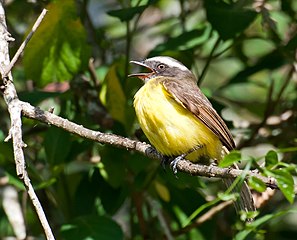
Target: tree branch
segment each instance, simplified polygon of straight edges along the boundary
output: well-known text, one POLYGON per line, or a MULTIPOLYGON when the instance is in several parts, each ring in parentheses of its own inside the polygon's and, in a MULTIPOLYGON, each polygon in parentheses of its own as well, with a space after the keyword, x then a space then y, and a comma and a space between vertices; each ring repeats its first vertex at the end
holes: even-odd
MULTIPOLYGON (((78 136, 92 140, 100 143, 107 144, 117 147, 124 148, 130 151, 136 151, 150 158, 157 159, 161 161, 163 160, 163 156, 159 153, 149 144, 141 142, 113 134, 96 131, 88 129, 82 126, 48 112, 44 111, 39 108, 34 107, 28 103, 19 101, 21 102, 23 116, 37 120, 63 129, 78 136)), ((245 171, 239 169, 227 168, 221 168, 216 166, 195 164, 186 160, 182 160, 177 163, 177 168, 180 172, 184 172, 196 176, 202 176, 212 178, 235 178, 244 174, 245 174, 245 171)), ((248 171, 246 175, 246 179, 253 176, 258 178, 264 182, 266 186, 275 189, 279 189, 275 179, 271 177, 265 177, 253 171, 248 171)), ((297 187, 295 187, 295 193, 297 193, 297 187)))
MULTIPOLYGON (((41 205, 37 196, 34 190, 29 177, 25 168, 25 160, 24 156, 23 147, 26 147, 22 139, 22 125, 21 116, 22 106, 20 101, 18 98, 16 90, 13 84, 13 80, 12 76, 10 72, 11 67, 10 64, 8 48, 8 40, 11 40, 10 36, 7 30, 5 18, 5 14, 3 6, 3 2, 4 1, 0 0, 0 70, 3 82, 3 96, 8 108, 9 113, 10 115, 11 125, 8 136, 5 141, 12 139, 13 145, 13 149, 16 166, 16 170, 17 174, 23 181, 36 212, 44 230, 47 240, 54 240, 53 234, 41 205)), ((18 57, 14 57, 15 61, 16 61, 18 57)), ((36 24, 33 26, 37 27, 36 24)))
POLYGON ((151 158, 161 158, 160 154, 155 151, 149 144, 144 143, 120 136, 113 134, 108 133, 104 133, 97 131, 91 130, 86 128, 81 125, 76 124, 68 120, 46 111, 44 111, 37 107, 35 107, 26 102, 20 101, 22 107, 22 111, 23 115, 29 118, 37 120, 63 129, 69 132, 85 138, 105 144, 109 144, 117 147, 124 148, 128 150, 135 150, 146 155, 151 158))

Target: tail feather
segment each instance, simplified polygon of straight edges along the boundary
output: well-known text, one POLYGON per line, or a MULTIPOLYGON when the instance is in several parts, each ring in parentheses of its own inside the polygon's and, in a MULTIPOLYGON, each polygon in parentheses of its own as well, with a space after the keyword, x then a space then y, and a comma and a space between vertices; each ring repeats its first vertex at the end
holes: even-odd
MULTIPOLYGON (((239 199, 237 199, 234 203, 235 209, 238 214, 241 210, 248 212, 252 212, 257 210, 256 209, 253 197, 249 187, 248 186, 246 181, 242 181, 244 182, 241 184, 237 184, 233 190, 233 192, 238 192, 240 195, 239 199)), ((227 178, 222 180, 228 189, 233 183, 235 179, 227 178)), ((223 147, 222 152, 223 156, 229 153, 229 150, 225 147, 223 147)), ((248 221, 246 222, 251 222, 254 220, 250 218, 246 220, 248 221)), ((239 167, 235 164, 232 166, 237 169, 239 169, 239 167)))
MULTIPOLYGON (((239 199, 233 202, 236 212, 238 213, 243 210, 243 211, 248 212, 252 212, 256 211, 256 207, 255 206, 253 197, 251 192, 250 189, 245 181, 240 185, 242 186, 237 185, 233 190, 233 192, 238 192, 240 195, 239 199)), ((223 179, 223 181, 227 188, 228 188, 232 185, 234 180, 230 178, 225 178, 227 179, 223 179)), ((249 218, 245 221, 249 222, 253 222, 254 220, 253 218, 249 218)))
MULTIPOLYGON (((238 213, 242 210, 247 212, 251 212, 256 211, 256 210, 252 194, 246 182, 245 181, 240 185, 242 186, 237 185, 233 190, 234 192, 238 192, 240 193, 240 197, 235 202, 234 200, 234 205, 237 213, 238 213)), ((230 178, 228 179, 223 179, 223 181, 227 188, 228 188, 232 185, 234 180, 230 178)), ((251 222, 254 220, 250 218, 246 220, 248 221, 246 222, 251 222)))

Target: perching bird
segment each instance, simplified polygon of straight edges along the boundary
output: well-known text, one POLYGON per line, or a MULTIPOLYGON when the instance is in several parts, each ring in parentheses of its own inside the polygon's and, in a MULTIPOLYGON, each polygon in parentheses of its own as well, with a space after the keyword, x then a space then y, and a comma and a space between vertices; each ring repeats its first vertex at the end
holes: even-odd
MULTIPOLYGON (((144 133, 150 142, 159 152, 168 157, 177 157, 173 162, 173 170, 176 171, 176 164, 179 159, 184 158, 191 161, 196 162, 202 159, 212 159, 219 162, 224 156, 224 148, 230 150, 235 149, 235 144, 232 135, 221 117, 220 117, 204 94, 202 93, 197 85, 197 80, 193 73, 185 66, 178 61, 170 57, 163 56, 159 56, 140 61, 132 61, 130 62, 147 68, 151 72, 141 73, 137 73, 129 75, 137 77, 143 80, 144 84, 134 96, 134 106, 139 123, 144 133)), ((237 210, 254 211, 255 209, 251 193, 245 181, 241 187, 240 193, 241 199, 235 203, 237 210)), ((225 179, 226 185, 230 185, 233 179, 225 179)))

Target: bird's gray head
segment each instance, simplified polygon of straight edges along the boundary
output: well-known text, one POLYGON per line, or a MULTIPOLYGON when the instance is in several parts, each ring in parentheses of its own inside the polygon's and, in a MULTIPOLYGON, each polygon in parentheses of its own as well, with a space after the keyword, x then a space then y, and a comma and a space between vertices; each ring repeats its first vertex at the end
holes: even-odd
POLYGON ((130 74, 129 77, 137 77, 145 81, 146 82, 153 78, 161 76, 168 77, 175 77, 179 79, 183 79, 183 77, 187 76, 195 79, 195 78, 191 71, 185 66, 180 62, 170 57, 166 56, 159 56, 155 57, 149 58, 143 61, 130 61, 130 63, 132 63, 145 67, 151 71, 147 73, 140 73, 130 74))

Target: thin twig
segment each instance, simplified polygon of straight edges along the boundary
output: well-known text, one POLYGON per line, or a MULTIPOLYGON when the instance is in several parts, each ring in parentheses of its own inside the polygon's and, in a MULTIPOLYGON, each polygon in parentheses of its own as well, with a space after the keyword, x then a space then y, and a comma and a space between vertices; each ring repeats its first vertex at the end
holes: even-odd
POLYGON ((95 68, 94 64, 94 60, 95 59, 91 58, 90 57, 88 65, 88 69, 90 74, 90 77, 93 83, 95 88, 97 88, 99 84, 99 81, 97 77, 95 68))
POLYGON ((261 122, 254 128, 249 138, 249 139, 244 142, 240 143, 237 146, 239 150, 245 146, 248 146, 254 139, 257 135, 260 128, 262 128, 265 124, 269 116, 273 113, 274 105, 272 102, 274 87, 274 82, 272 78, 272 80, 268 90, 267 96, 266 105, 263 118, 261 122))
POLYGON ((215 43, 208 57, 204 67, 198 79, 198 86, 200 86, 201 85, 203 80, 204 80, 206 74, 211 61, 213 58, 214 53, 217 48, 218 47, 221 40, 221 39, 219 36, 215 43))
POLYGON ((55 240, 55 238, 53 234, 50 226, 48 222, 45 214, 41 204, 36 194, 32 185, 29 177, 26 170, 24 177, 24 182, 29 196, 35 209, 39 219, 41 223, 45 233, 46 237, 47 240, 55 240))
POLYGON ((32 28, 30 32, 25 39, 18 49, 11 61, 7 68, 5 70, 5 75, 4 73, 3 77, 6 77, 19 58, 20 56, 23 52, 27 44, 30 40, 37 29, 41 23, 43 19, 47 12, 46 8, 45 10, 44 8, 43 10, 37 19, 32 28))
POLYGON ((157 216, 157 217, 159 221, 161 228, 164 232, 164 236, 165 235, 167 240, 172 240, 174 239, 172 235, 170 227, 166 221, 166 220, 163 214, 162 209, 159 203, 151 197, 149 195, 145 195, 147 201, 151 208, 152 210, 153 208, 155 212, 156 210, 157 216))
POLYGON ((200 217, 196 219, 193 223, 178 230, 179 231, 174 232, 174 236, 178 236, 188 232, 194 228, 196 228, 205 222, 209 220, 223 209, 232 204, 234 202, 231 200, 223 202, 213 207, 208 211, 200 217))
POLYGON ((264 114, 264 116, 262 120, 253 130, 250 137, 245 141, 237 145, 238 149, 240 149, 244 147, 249 145, 254 139, 257 135, 260 128, 262 128, 266 124, 268 117, 272 115, 274 112, 280 101, 282 95, 284 91, 289 84, 288 83, 290 82, 292 75, 294 72, 294 66, 292 65, 287 75, 285 80, 282 85, 280 90, 277 95, 276 100, 273 101, 272 96, 273 94, 274 84, 273 80, 268 91, 266 108, 264 114))
POLYGON ((273 106, 274 106, 278 105, 285 90, 288 86, 290 81, 292 80, 292 76, 295 71, 295 68, 293 64, 289 71, 285 80, 282 85, 280 90, 274 102, 273 101, 273 106))

